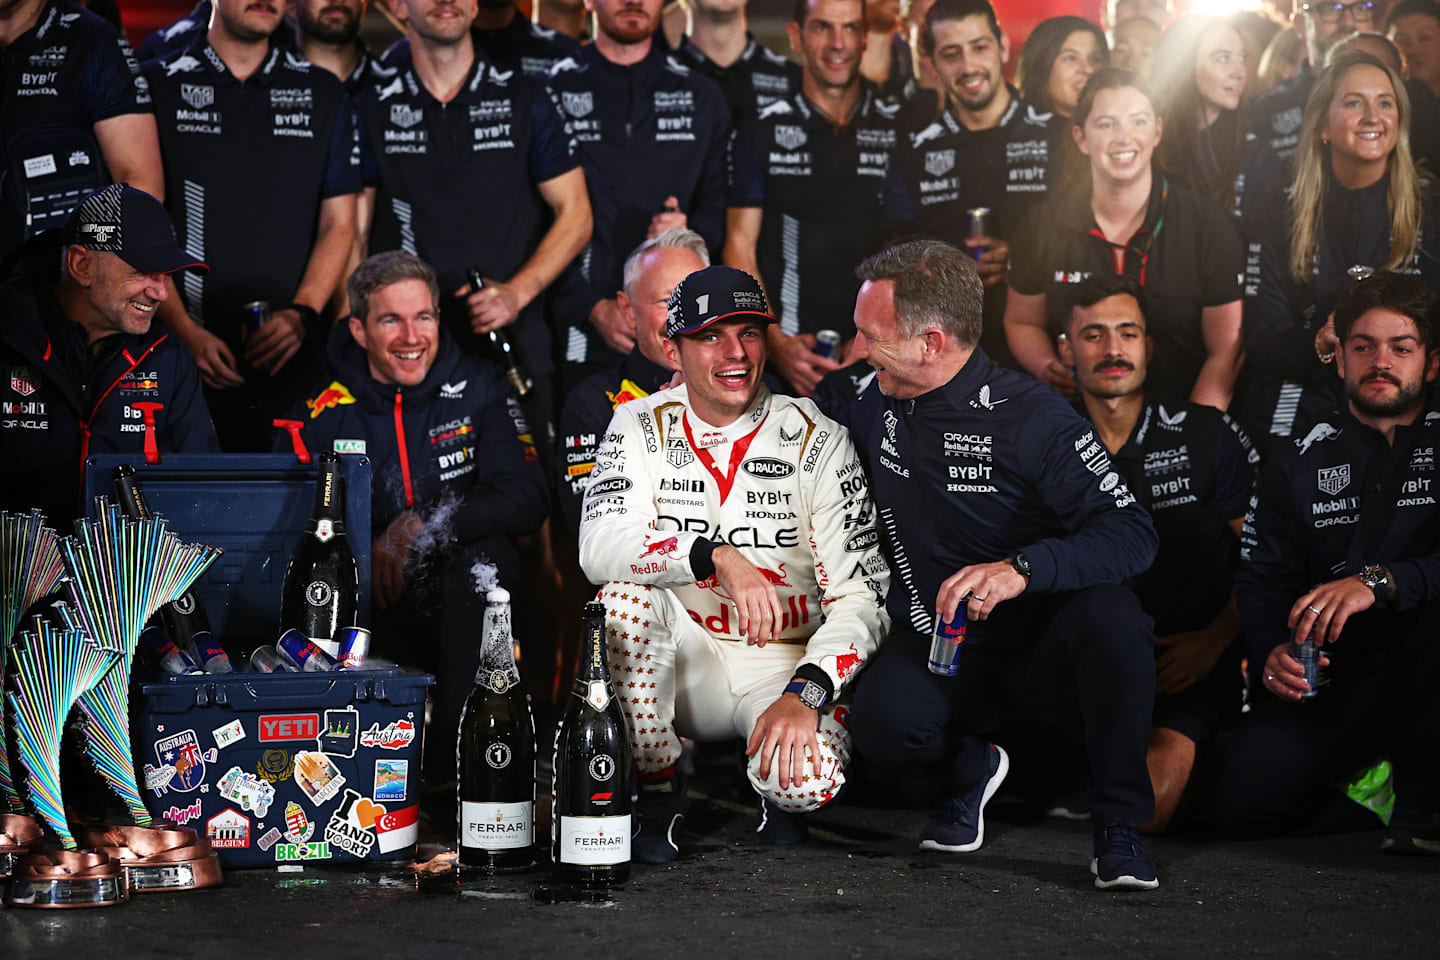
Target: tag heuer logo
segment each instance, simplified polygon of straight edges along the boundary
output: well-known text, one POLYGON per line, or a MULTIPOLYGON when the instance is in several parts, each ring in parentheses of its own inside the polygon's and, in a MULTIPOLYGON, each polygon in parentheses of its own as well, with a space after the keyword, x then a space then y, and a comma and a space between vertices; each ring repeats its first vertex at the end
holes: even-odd
POLYGON ((362 439, 336 439, 333 443, 333 449, 336 454, 365 454, 367 450, 366 441, 362 439))
POLYGON ((30 367, 12 367, 10 383, 10 389, 22 396, 28 396, 34 393, 38 387, 37 380, 34 372, 30 367))
POLYGON ((1318 488, 1323 492, 1331 496, 1336 496, 1347 487, 1351 479, 1351 469, 1348 463, 1337 467, 1321 468, 1317 470, 1317 480, 1318 488))
POLYGON ((777 125, 775 129, 775 140, 777 144, 787 150, 793 151, 806 144, 807 140, 806 134, 800 127, 791 125, 777 125))
POLYGON ((1298 130, 1302 122, 1303 112, 1301 107, 1296 106, 1276 114, 1273 118, 1272 124, 1275 132, 1282 135, 1289 135, 1298 130))
POLYGON ((589 92, 562 92, 562 100, 565 111, 573 118, 581 118, 590 114, 593 110, 593 94, 589 92))
POLYGON ((202 110, 214 103, 214 87, 209 85, 181 84, 181 98, 195 110, 202 110))
POLYGON ((392 124, 404 128, 413 127, 421 121, 423 114, 423 110, 413 108, 407 104, 393 104, 390 109, 390 120, 392 124))
POLYGON ((933 177, 943 176, 952 170, 955 164, 955 151, 951 149, 943 150, 927 151, 924 166, 926 172, 933 177))

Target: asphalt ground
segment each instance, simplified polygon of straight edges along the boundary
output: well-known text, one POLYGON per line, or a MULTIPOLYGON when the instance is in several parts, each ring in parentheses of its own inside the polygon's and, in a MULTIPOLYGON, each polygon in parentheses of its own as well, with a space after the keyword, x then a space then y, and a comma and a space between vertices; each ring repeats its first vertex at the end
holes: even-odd
MULTIPOLYGON (((1242 843, 1187 837, 1151 838, 1146 845, 1160 866, 1161 887, 1152 892, 1106 893, 1091 884, 1089 824, 1050 820, 1005 823, 1006 810, 991 806, 985 847, 969 855, 920 852, 914 842, 925 812, 840 805, 811 816, 811 841, 787 849, 763 846, 754 838, 755 812, 723 786, 708 797, 693 789, 684 857, 668 866, 635 866, 630 882, 603 893, 585 893, 552 883, 545 868, 497 878, 422 874, 409 866, 229 871, 222 887, 208 891, 138 896, 120 907, 55 912, 0 909, 0 958, 176 957, 387 958, 474 956, 695 960, 699 958, 1059 957, 1440 957, 1440 858, 1400 858, 1378 853, 1379 828, 1337 835, 1242 843)), ((433 827, 422 857, 443 850, 433 827)))

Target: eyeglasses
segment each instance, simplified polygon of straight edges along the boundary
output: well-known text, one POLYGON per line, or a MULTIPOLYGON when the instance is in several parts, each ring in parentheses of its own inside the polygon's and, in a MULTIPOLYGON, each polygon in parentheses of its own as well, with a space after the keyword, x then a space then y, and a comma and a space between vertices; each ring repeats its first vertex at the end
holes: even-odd
POLYGON ((1327 3, 1321 4, 1301 3, 1301 12, 1315 17, 1323 24, 1333 24, 1339 21, 1343 13, 1348 12, 1354 23, 1368 23, 1374 20, 1378 4, 1372 0, 1361 0, 1361 2, 1345 3, 1327 3))

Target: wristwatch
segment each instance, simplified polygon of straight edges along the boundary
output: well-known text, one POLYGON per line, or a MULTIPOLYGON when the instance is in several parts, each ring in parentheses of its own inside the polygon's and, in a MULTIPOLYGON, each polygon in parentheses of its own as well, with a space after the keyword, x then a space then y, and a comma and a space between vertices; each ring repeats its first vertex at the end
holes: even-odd
POLYGON ((813 681, 799 678, 794 678, 784 689, 784 693, 796 693, 801 701, 807 706, 818 711, 824 706, 828 698, 826 690, 819 684, 813 681))
POLYGON ((1014 570, 1025 578, 1027 582, 1031 579, 1032 572, 1030 563, 1023 553, 1016 552, 1011 559, 1011 564, 1014 570))
POLYGON ((1371 589, 1375 595, 1377 602, 1383 604, 1388 602, 1394 596, 1395 586, 1389 571, 1384 565, 1372 564, 1363 567, 1358 575, 1361 582, 1371 589))

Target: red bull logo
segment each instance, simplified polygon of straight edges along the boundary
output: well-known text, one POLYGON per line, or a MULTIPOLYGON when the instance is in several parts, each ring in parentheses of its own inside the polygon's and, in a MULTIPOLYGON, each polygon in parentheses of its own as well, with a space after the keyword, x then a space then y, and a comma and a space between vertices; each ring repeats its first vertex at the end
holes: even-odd
POLYGON ((758 572, 772 585, 777 586, 791 587, 792 585, 788 583, 785 577, 785 563, 780 563, 778 572, 769 570, 765 568, 757 568, 758 572))
POLYGON ((648 543, 645 549, 639 554, 638 559, 657 554, 664 556, 670 556, 678 547, 678 538, 673 536, 652 543, 648 543))
POLYGON ((315 419, 322 411, 344 405, 354 404, 357 400, 340 381, 332 381, 330 385, 323 390, 313 399, 305 401, 307 407, 310 411, 310 418, 315 419))
POLYGON ((858 654, 854 645, 850 644, 850 653, 836 656, 835 672, 840 679, 844 679, 864 662, 864 658, 858 654))

